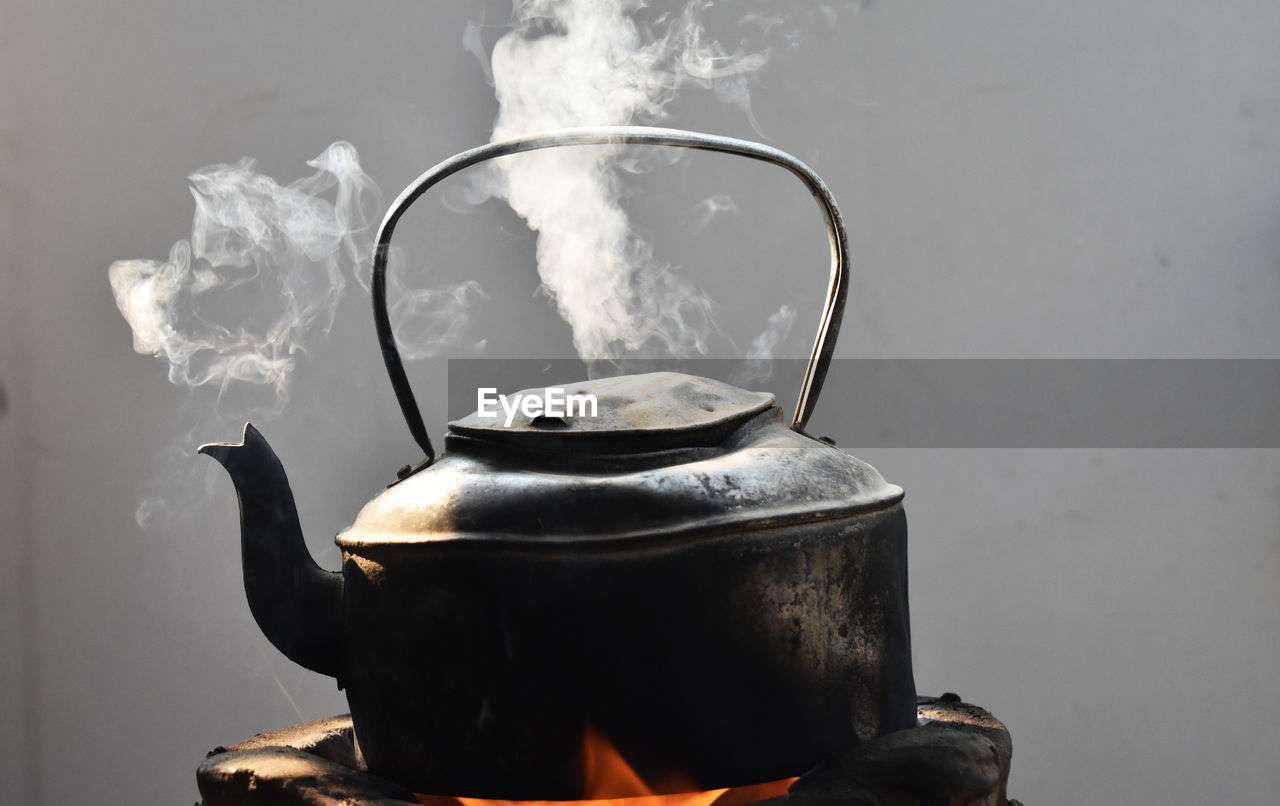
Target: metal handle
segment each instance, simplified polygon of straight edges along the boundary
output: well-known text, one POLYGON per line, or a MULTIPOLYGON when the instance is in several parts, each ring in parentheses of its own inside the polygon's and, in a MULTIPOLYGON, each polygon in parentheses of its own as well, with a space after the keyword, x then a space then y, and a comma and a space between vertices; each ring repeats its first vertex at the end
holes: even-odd
POLYGON ((387 308, 385 278, 391 239, 397 223, 409 206, 435 184, 466 168, 497 157, 560 146, 627 144, 674 146, 730 153, 779 165, 800 179, 816 200, 827 225, 831 254, 831 272, 825 305, 791 425, 801 431, 810 418, 832 357, 847 295, 848 279, 845 269, 848 250, 846 231, 833 197, 821 178, 796 158, 770 146, 728 137, 671 129, 647 127, 589 127, 558 130, 486 144, 455 155, 426 171, 397 197, 379 228, 374 256, 371 291, 376 329, 388 374, 407 424, 417 444, 424 450, 428 463, 434 459, 434 452, 395 342, 387 308))

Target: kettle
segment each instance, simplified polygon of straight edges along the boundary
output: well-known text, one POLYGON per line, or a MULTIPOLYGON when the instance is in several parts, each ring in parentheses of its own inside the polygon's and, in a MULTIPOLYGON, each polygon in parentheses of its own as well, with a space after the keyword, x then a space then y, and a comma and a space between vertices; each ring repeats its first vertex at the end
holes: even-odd
POLYGON ((336 540, 343 557, 340 572, 321 570, 307 552, 284 468, 258 430, 246 424, 241 442, 201 446, 230 473, 240 502, 244 584, 253 616, 271 642, 298 665, 334 677, 346 691, 358 746, 369 770, 419 792, 502 799, 557 800, 583 796, 579 752, 587 728, 603 733, 646 781, 677 774, 704 790, 792 777, 856 743, 916 724, 916 702, 910 655, 904 493, 858 459, 804 432, 830 361, 847 291, 845 232, 831 193, 809 167, 775 148, 732 138, 649 127, 570 129, 487 144, 452 157, 426 172, 396 199, 379 230, 371 284, 377 333, 398 403, 426 459, 370 501, 336 540), (655 373, 572 383, 565 391, 597 399, 595 417, 558 418, 518 413, 509 423, 473 414, 451 423, 437 459, 399 356, 387 313, 385 276, 391 238, 401 214, 426 190, 451 174, 494 157, 545 148, 608 143, 678 146, 731 153, 781 166, 805 182, 827 223, 833 263, 824 311, 796 410, 788 423, 772 396, 681 373, 655 373))

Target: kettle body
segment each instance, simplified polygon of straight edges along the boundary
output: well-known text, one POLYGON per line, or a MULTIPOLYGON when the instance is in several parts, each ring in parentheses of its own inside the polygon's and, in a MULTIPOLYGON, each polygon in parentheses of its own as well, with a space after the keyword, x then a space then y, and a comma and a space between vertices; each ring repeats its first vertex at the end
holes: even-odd
POLYGON ((575 385, 576 392, 596 392, 603 411, 630 410, 647 425, 572 442, 577 420, 557 428, 541 449, 535 432, 513 442, 509 428, 494 442, 455 422, 442 459, 375 498, 338 540, 344 556, 343 673, 358 741, 370 765, 422 791, 510 798, 572 799, 580 796, 578 751, 587 725, 606 736, 647 781, 678 775, 708 789, 790 777, 846 747, 916 722, 907 605, 906 528, 901 489, 886 483, 873 469, 836 448, 788 429, 775 406, 746 406, 758 396, 704 379, 662 372, 575 385), (701 433, 681 414, 680 446, 645 451, 644 436, 663 444, 656 412, 675 409, 670 397, 694 398, 723 412, 742 399, 742 413, 701 433))

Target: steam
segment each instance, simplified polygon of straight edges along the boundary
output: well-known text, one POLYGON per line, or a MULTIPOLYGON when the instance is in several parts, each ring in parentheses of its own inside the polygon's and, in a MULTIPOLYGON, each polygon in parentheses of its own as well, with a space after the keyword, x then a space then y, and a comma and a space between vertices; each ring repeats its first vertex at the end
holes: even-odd
POLYGON ((464 30, 462 41, 463 49, 475 57, 485 77, 486 81, 492 87, 494 83, 490 61, 482 41, 481 32, 484 26, 485 16, 482 9, 479 19, 468 22, 464 30))
POLYGON ((737 204, 729 194, 716 194, 702 200, 691 209, 686 220, 686 229, 692 233, 699 233, 708 226, 716 217, 726 214, 736 215, 739 211, 737 204))
MULTIPOLYGON (((681 89, 691 85, 704 88, 750 113, 748 81, 768 60, 767 50, 730 53, 705 37, 700 15, 714 4, 691 2, 677 15, 661 15, 646 26, 637 21, 643 3, 624 0, 520 0, 513 9, 513 30, 498 42, 492 53, 492 76, 500 109, 492 134, 494 140, 563 127, 657 123, 665 117, 667 106, 681 89)), ((622 205, 621 148, 617 146, 559 148, 501 160, 495 167, 496 190, 538 235, 537 260, 543 287, 571 327, 576 351, 586 360, 609 359, 658 351, 681 358, 706 353, 714 326, 712 301, 673 268, 656 259, 651 246, 635 232, 622 205)))
MULTIPOLYGON (((338 141, 308 163, 316 172, 286 186, 256 171, 252 159, 202 169, 189 177, 195 208, 190 239, 175 242, 166 261, 121 259, 110 266, 109 281, 119 310, 132 329, 134 351, 165 359, 172 383, 189 388, 211 386, 222 392, 235 383, 266 387, 274 394, 264 413, 278 413, 289 398, 290 382, 300 358, 329 333, 340 301, 351 278, 366 289, 377 217, 384 207, 380 191, 363 170, 355 147, 338 141)), ((407 289, 392 270, 388 287, 406 356, 433 356, 458 342, 466 330, 468 307, 484 293, 474 281, 432 289, 407 289)))
POLYGON ((256 171, 252 159, 206 168, 189 176, 195 207, 191 238, 174 243, 167 261, 121 260, 111 265, 108 275, 117 306, 132 329, 134 351, 166 359, 171 382, 185 387, 219 386, 236 381, 272 387, 279 402, 287 401, 289 382, 299 356, 317 336, 327 334, 352 269, 370 258, 371 228, 382 205, 380 193, 361 168, 356 150, 348 143, 338 141, 310 162, 316 173, 285 186, 256 171), (321 196, 333 190, 332 202, 321 196))
POLYGON ((769 317, 766 328, 754 338, 743 365, 735 375, 733 383, 744 384, 768 379, 772 374, 772 359, 777 348, 788 337, 796 318, 796 309, 784 303, 769 317))
POLYGON ((777 347, 789 334, 796 317, 796 309, 784 304, 774 313, 770 315, 766 329, 754 339, 748 354, 748 360, 761 360, 769 358, 777 347))
POLYGON ((466 343, 469 321, 469 311, 475 303, 488 297, 478 281, 469 280, 433 288, 411 288, 399 279, 404 273, 398 268, 399 253, 394 250, 387 274, 390 319, 393 323, 394 334, 402 357, 410 360, 434 357, 452 349, 464 348, 473 353, 483 352, 487 342, 483 339, 466 343))

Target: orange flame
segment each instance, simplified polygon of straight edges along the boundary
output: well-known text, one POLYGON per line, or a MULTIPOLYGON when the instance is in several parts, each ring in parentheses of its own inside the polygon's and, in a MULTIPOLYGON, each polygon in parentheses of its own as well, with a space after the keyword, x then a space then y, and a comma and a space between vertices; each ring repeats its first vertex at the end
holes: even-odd
MULTIPOLYGON (((584 791, 586 802, 624 801, 626 806, 711 806, 728 788, 695 792, 696 783, 678 776, 671 776, 652 786, 644 782, 610 742, 590 725, 586 727, 582 751, 585 776, 584 791), (657 790, 676 794, 658 795, 657 790)), ((464 804, 462 806, 487 806, 482 803, 464 804)))
POLYGON ((577 801, 511 801, 418 794, 419 801, 427 806, 713 806, 737 806, 784 795, 796 778, 792 778, 752 785, 703 791, 690 791, 695 785, 691 780, 676 776, 666 777, 652 786, 644 781, 605 737, 589 725, 583 738, 582 755, 584 770, 584 799, 577 801), (672 794, 657 794, 658 790, 672 794))

